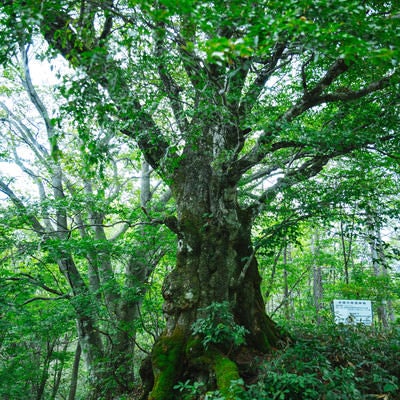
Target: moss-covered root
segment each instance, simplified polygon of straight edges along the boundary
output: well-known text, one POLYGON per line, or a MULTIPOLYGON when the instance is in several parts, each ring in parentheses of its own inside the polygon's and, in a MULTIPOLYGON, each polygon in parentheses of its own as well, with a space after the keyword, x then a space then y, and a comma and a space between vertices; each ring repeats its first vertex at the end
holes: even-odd
POLYGON ((185 335, 179 330, 175 330, 171 336, 164 336, 160 338, 153 348, 152 356, 152 360, 154 376, 154 385, 148 399, 151 400, 174 400, 173 387, 181 371, 183 353, 185 341, 185 335))
POLYGON ((226 400, 237 399, 243 389, 238 383, 240 377, 238 369, 236 363, 231 360, 227 357, 219 353, 218 353, 213 356, 214 362, 214 370, 216 378, 218 388, 221 393, 226 400))

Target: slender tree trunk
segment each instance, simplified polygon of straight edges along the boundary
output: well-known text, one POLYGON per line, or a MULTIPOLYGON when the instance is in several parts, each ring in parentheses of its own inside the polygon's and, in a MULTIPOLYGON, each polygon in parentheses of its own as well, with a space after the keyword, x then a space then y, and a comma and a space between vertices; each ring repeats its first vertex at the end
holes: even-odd
POLYGON ((349 274, 349 269, 352 262, 353 249, 354 233, 355 218, 355 214, 351 215, 351 220, 346 226, 343 221, 344 220, 340 220, 339 233, 340 235, 342 252, 344 269, 345 281, 346 284, 349 284, 350 279, 349 274))
POLYGON ((246 337, 247 347, 260 352, 267 352, 277 345, 279 335, 275 326, 265 312, 265 306, 260 289, 261 279, 251 242, 251 215, 239 208, 236 199, 236 188, 221 183, 204 160, 194 155, 190 159, 190 168, 184 169, 184 175, 176 176, 174 182, 174 193, 177 201, 178 221, 178 250, 176 267, 167 277, 163 285, 164 309, 166 317, 166 330, 154 347, 152 358, 155 383, 148 399, 161 400, 176 398, 172 388, 179 380, 213 376, 206 384, 217 387, 224 393, 230 383, 230 379, 239 379, 239 373, 233 353, 228 356, 227 348, 232 347, 227 343, 205 350, 191 336, 191 326, 197 319, 207 317, 202 309, 213 303, 229 302, 236 323, 245 327, 248 332, 246 337), (220 368, 222 359, 226 368, 220 368))
POLYGON ((352 240, 352 236, 346 246, 346 240, 344 226, 343 221, 340 221, 340 234, 342 251, 343 261, 344 271, 345 283, 349 285, 349 265, 351 254, 352 240))
MULTIPOLYGON (((64 359, 60 359, 62 360, 58 360, 56 365, 54 378, 53 380, 53 384, 51 396, 51 400, 54 400, 56 397, 60 386, 62 374, 64 369, 64 365, 65 365, 64 359)), ((62 348, 62 354, 66 354, 68 347, 70 343, 68 336, 67 335, 64 337, 65 341, 62 348)))
POLYGON ((110 377, 114 375, 114 371, 110 367, 106 355, 101 335, 97 326, 96 309, 96 305, 92 302, 92 297, 75 264, 73 259, 69 254, 65 253, 59 259, 58 264, 61 271, 66 277, 73 292, 72 304, 75 310, 77 330, 83 357, 86 363, 89 374, 89 380, 91 387, 91 392, 88 400, 102 398, 107 400, 112 398, 112 393, 116 388, 110 385, 105 385, 105 382, 110 382, 110 377))
POLYGON ((289 294, 288 279, 288 272, 286 268, 283 270, 284 286, 284 309, 285 319, 288 320, 290 319, 289 298, 289 294))
MULTIPOLYGON (((380 230, 379 225, 375 220, 373 216, 370 216, 370 230, 369 237, 373 270, 376 277, 387 275, 387 271, 385 265, 385 256, 382 244, 382 239, 380 230)), ((389 327, 390 321, 393 321, 394 317, 393 315, 391 302, 384 298, 382 293, 380 300, 378 298, 377 312, 379 321, 385 329, 389 327)))
POLYGON ((56 343, 47 341, 46 346, 46 355, 43 364, 41 376, 36 396, 36 400, 42 400, 44 397, 46 384, 49 376, 49 372, 50 362, 54 349, 55 344, 56 343))
POLYGON ((287 265, 288 261, 290 258, 290 244, 287 244, 284 249, 283 258, 284 268, 283 272, 284 284, 284 309, 285 317, 288 321, 290 318, 289 295, 288 274, 287 265))
MULTIPOLYGON (((312 237, 312 243, 313 265, 313 297, 316 314, 317 323, 320 324, 322 321, 320 313, 322 306, 323 289, 322 284, 322 272, 321 267, 318 260, 319 250, 319 235, 318 231, 315 231, 312 237)), ((348 278, 348 272, 346 268, 347 274, 347 280, 348 278)))
POLYGON ((78 341, 75 352, 73 365, 72 369, 70 387, 68 396, 68 400, 75 400, 76 393, 77 389, 78 379, 79 367, 81 356, 81 347, 79 341, 78 341))

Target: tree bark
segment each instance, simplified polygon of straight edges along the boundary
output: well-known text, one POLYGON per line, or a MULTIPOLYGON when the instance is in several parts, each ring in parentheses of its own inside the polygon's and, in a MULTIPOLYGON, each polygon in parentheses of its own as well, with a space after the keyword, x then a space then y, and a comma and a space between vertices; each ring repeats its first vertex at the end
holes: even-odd
MULTIPOLYGON (((174 398, 173 386, 179 381, 185 379, 202 379, 210 374, 216 378, 207 382, 208 385, 217 387, 223 392, 227 388, 220 387, 225 380, 221 378, 222 371, 218 370, 216 359, 221 355, 227 358, 227 362, 235 362, 235 353, 229 354, 229 361, 227 355, 232 346, 229 342, 214 347, 212 356, 209 350, 194 345, 195 338, 192 337, 191 326, 197 319, 206 317, 203 309, 213 303, 229 302, 236 323, 247 328, 246 347, 259 352, 267 352, 278 343, 280 336, 273 322, 267 317, 260 287, 261 281, 251 241, 251 213, 239 207, 236 196, 236 187, 225 182, 214 172, 207 159, 198 153, 186 158, 174 179, 172 188, 177 202, 178 222, 178 250, 176 267, 167 277, 163 285, 164 309, 166 320, 166 330, 154 348, 152 357, 155 382, 148 399, 159 400, 174 398)), ((239 372, 232 374, 232 379, 239 378, 239 372)))
POLYGON ((319 237, 319 233, 317 229, 313 234, 312 239, 311 248, 312 246, 313 262, 313 299, 315 308, 317 324, 321 324, 322 318, 320 312, 322 308, 323 293, 322 276, 322 271, 318 258, 320 250, 319 237))
POLYGON ((75 400, 76 393, 77 389, 78 379, 79 366, 81 357, 81 347, 79 341, 78 341, 75 352, 73 365, 72 368, 70 387, 68 396, 68 400, 75 400))
POLYGON ((345 283, 349 285, 349 270, 352 254, 353 237, 354 215, 350 227, 345 227, 344 223, 341 219, 340 224, 340 232, 339 230, 341 240, 342 254, 343 255, 344 275, 345 283), (348 238, 348 242, 346 245, 346 235, 348 238))
POLYGON ((286 244, 283 253, 283 257, 284 271, 283 269, 284 287, 283 297, 284 305, 284 313, 286 320, 290 320, 290 296, 288 282, 288 269, 287 271, 288 260, 290 260, 291 256, 291 252, 290 243, 286 244))
MULTIPOLYGON (((372 265, 374 274, 377 277, 388 275, 387 272, 383 243, 381 235, 380 223, 376 219, 373 214, 368 215, 369 221, 369 241, 371 252, 372 265)), ((390 322, 393 322, 394 318, 391 301, 380 296, 377 300, 377 309, 378 321, 385 329, 389 329, 390 322)))
MULTIPOLYGON (((56 365, 54 369, 53 385, 50 399, 52 400, 56 399, 60 386, 65 364, 65 361, 66 360, 62 359, 57 361, 56 365)), ((64 340, 63 346, 62 346, 61 350, 63 354, 66 354, 70 343, 70 341, 67 335, 65 335, 64 340)), ((59 343, 59 346, 61 346, 61 343, 59 343)))
POLYGON ((43 366, 36 395, 36 400, 42 400, 44 396, 45 392, 46 384, 50 374, 49 373, 50 363, 51 357, 52 357, 55 345, 55 341, 49 340, 46 343, 46 354, 44 359, 43 366))

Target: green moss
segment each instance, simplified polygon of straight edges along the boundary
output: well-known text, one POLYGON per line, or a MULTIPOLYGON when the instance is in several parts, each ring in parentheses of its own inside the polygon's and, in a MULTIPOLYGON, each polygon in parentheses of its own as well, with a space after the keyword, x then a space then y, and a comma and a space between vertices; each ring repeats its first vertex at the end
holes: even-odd
POLYGON ((154 386, 149 396, 149 400, 174 400, 175 396, 173 388, 182 373, 183 358, 190 360, 191 364, 211 368, 214 370, 216 378, 218 389, 226 400, 233 400, 238 398, 239 392, 243 390, 238 382, 240 378, 239 372, 236 363, 231 360, 215 348, 211 348, 205 351, 200 339, 195 337, 187 338, 182 331, 177 331, 170 336, 161 337, 155 345, 153 349, 152 360, 154 375, 154 386))
POLYGON ((204 347, 203 346, 202 341, 199 337, 195 337, 191 336, 187 342, 186 345, 185 351, 187 358, 195 358, 203 355, 204 351, 204 347))
POLYGON ((232 381, 236 382, 236 386, 240 378, 239 372, 236 363, 231 360, 227 357, 217 353, 213 356, 214 362, 214 371, 216 376, 217 384, 219 390, 226 400, 236 399, 239 391, 244 390, 239 386, 234 387, 232 381))
POLYGON ((176 330, 171 336, 162 336, 154 346, 152 354, 152 360, 154 375, 154 386, 149 396, 149 400, 169 400, 174 398, 173 387, 181 371, 183 351, 184 351, 185 337, 184 333, 180 330, 176 330))

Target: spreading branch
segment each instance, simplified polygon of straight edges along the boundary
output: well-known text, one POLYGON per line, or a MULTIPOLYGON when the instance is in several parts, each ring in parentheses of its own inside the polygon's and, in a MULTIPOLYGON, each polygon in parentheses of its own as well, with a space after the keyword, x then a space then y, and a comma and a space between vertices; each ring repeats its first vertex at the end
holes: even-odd
POLYGON ((70 296, 66 295, 62 295, 64 296, 54 297, 42 297, 40 296, 29 299, 24 302, 23 301, 23 305, 26 305, 32 302, 37 301, 52 301, 61 300, 70 299, 70 296))
POLYGON ((353 91, 354 90, 339 91, 321 96, 320 97, 320 102, 323 103, 333 102, 340 101, 350 101, 359 99, 367 95, 380 90, 384 89, 390 85, 393 78, 397 75, 397 71, 391 74, 371 83, 362 89, 353 91))
MULTIPOLYGON (((308 85, 303 82, 303 87, 305 91, 302 97, 280 117, 272 128, 263 132, 258 139, 254 147, 244 156, 234 163, 234 168, 231 169, 231 180, 239 180, 243 173, 259 163, 269 154, 271 154, 280 149, 291 147, 297 151, 305 146, 303 144, 289 141, 271 143, 271 138, 277 136, 277 134, 283 130, 287 123, 291 122, 297 117, 314 107, 327 102, 345 102, 360 99, 372 93, 383 89, 391 85, 396 72, 382 78, 367 85, 363 88, 355 91, 349 90, 344 92, 340 91, 324 94, 324 91, 341 75, 347 71, 349 67, 343 59, 337 59, 331 66, 326 73, 314 87, 313 89, 307 90, 308 85)), ((345 152, 351 152, 352 148, 345 152)), ((331 156, 336 156, 336 153, 331 156)))
POLYGON ((263 133, 257 141, 256 145, 245 155, 240 159, 234 162, 230 171, 230 179, 234 181, 239 180, 244 173, 254 166, 261 162, 265 158, 267 154, 271 154, 279 150, 292 148, 295 153, 306 146, 304 144, 297 141, 281 141, 271 144, 270 139, 273 135, 272 130, 267 133, 263 133))
POLYGON ((22 201, 14 192, 4 180, 0 178, 0 191, 7 195, 17 208, 23 211, 24 214, 28 216, 28 220, 30 223, 33 230, 38 233, 43 234, 47 233, 42 225, 37 218, 29 213, 26 207, 22 201))
POLYGON ((263 67, 257 72, 256 77, 251 84, 247 92, 243 98, 240 105, 239 114, 243 116, 248 115, 256 101, 264 89, 266 84, 274 72, 278 69, 282 68, 288 62, 282 62, 279 66, 278 63, 282 58, 286 47, 286 43, 282 42, 278 42, 275 47, 271 55, 268 59, 263 62, 263 67))
POLYGON ((188 122, 184 115, 184 110, 182 104, 183 104, 180 95, 181 89, 168 70, 168 66, 164 64, 166 63, 165 55, 169 53, 166 48, 166 43, 164 42, 165 36, 165 24, 160 23, 158 28, 155 32, 155 57, 158 61, 157 69, 165 91, 169 99, 178 127, 182 133, 186 131, 188 126, 188 122))
POLYGON ((42 30, 44 36, 49 44, 54 47, 74 66, 84 67, 88 75, 106 89, 119 109, 122 120, 127 127, 121 130, 124 134, 136 140, 146 159, 154 169, 160 168, 167 153, 172 155, 167 141, 150 114, 144 110, 134 89, 130 87, 125 79, 125 74, 119 63, 110 57, 104 43, 97 45, 102 46, 95 61, 91 57, 88 63, 86 55, 91 53, 92 49, 90 44, 85 42, 83 38, 79 36, 77 30, 67 29, 74 18, 66 12, 53 9, 50 4, 48 9, 44 10, 47 17, 43 19, 42 30), (68 30, 68 36, 59 34, 68 30), (125 98, 128 94, 129 99, 125 98))
POLYGON ((264 204, 276 196, 277 193, 287 187, 290 187, 296 184, 304 181, 318 174, 333 156, 329 155, 320 155, 306 161, 298 167, 290 170, 286 173, 284 177, 278 179, 277 183, 266 190, 263 193, 259 198, 258 203, 260 204, 254 204, 250 207, 258 214, 260 211, 260 207, 263 208, 264 204))
POLYGON ((1 118, 0 121, 9 124, 10 128, 15 134, 19 139, 29 146, 37 158, 44 166, 47 163, 46 158, 48 155, 47 149, 40 145, 32 133, 31 129, 20 120, 4 103, 0 101, 0 106, 7 114, 7 118, 1 118))
POLYGON ((44 121, 49 139, 51 140, 55 135, 54 127, 52 123, 46 108, 38 95, 36 90, 32 82, 29 66, 28 56, 29 46, 21 50, 22 59, 22 63, 24 71, 24 76, 22 80, 22 83, 32 103, 35 107, 44 121))
POLYGON ((5 280, 10 281, 26 281, 31 284, 40 288, 50 293, 59 296, 64 297, 67 295, 66 294, 59 291, 50 287, 31 275, 26 273, 21 273, 19 277, 10 277, 5 280))
POLYGON ((152 218, 146 208, 142 207, 142 210, 148 219, 150 224, 159 225, 164 225, 168 227, 172 232, 177 234, 179 232, 178 227, 178 222, 176 217, 174 216, 166 216, 162 218, 152 218))

